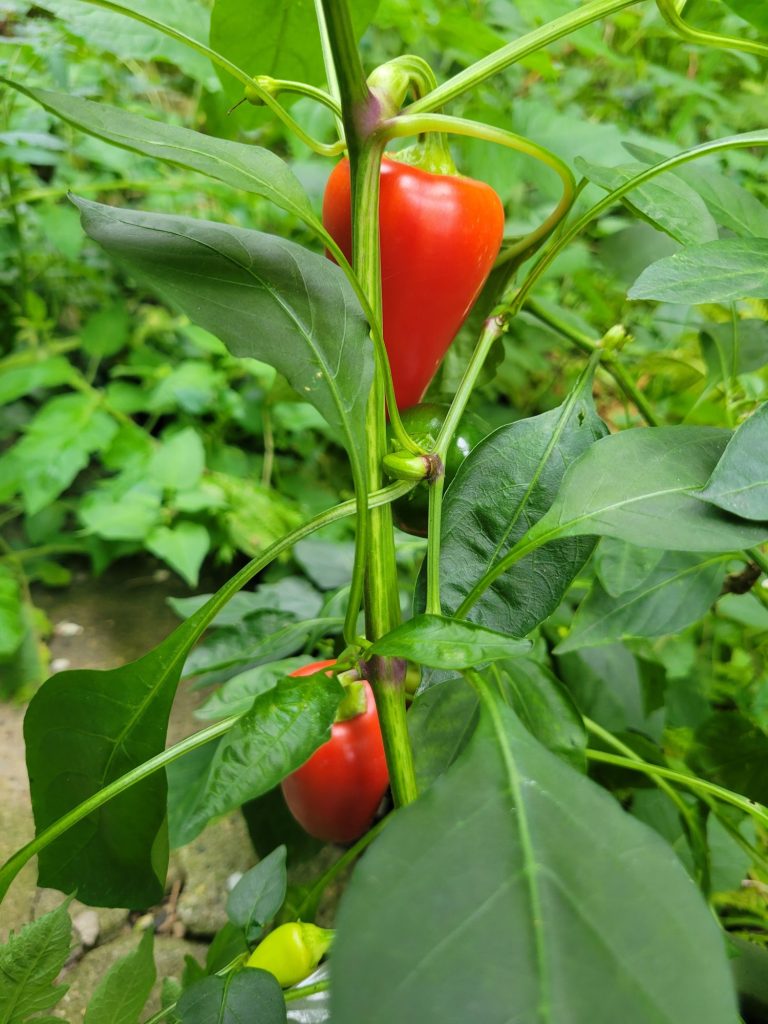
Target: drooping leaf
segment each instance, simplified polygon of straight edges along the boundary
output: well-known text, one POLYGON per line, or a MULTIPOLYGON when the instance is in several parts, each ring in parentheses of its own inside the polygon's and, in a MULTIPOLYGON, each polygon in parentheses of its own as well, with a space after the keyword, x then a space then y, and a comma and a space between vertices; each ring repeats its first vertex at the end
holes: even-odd
POLYGON ((402 809, 359 864, 341 902, 331 966, 331 1016, 335 1024, 481 1020, 489 1023, 546 1021, 550 1024, 646 1024, 651 1020, 673 1024, 723 1024, 736 1019, 736 1003, 723 940, 706 905, 671 848, 653 832, 624 813, 611 796, 541 747, 507 708, 488 697, 471 744, 451 770, 411 806, 402 809))
POLYGON ((531 646, 529 642, 512 638, 469 622, 451 619, 444 616, 424 614, 408 620, 377 641, 368 650, 365 656, 401 657, 434 668, 455 671, 475 666, 483 662, 499 660, 527 653, 531 646))
POLYGON ((568 636, 556 646, 555 653, 563 653, 581 648, 609 644, 626 637, 650 637, 673 634, 681 631, 704 616, 719 595, 726 569, 721 559, 713 558, 702 560, 700 556, 684 552, 667 552, 646 578, 636 587, 617 595, 609 594, 597 580, 576 612, 568 636))
POLYGON ((11 657, 21 644, 24 637, 25 627, 22 611, 22 595, 20 583, 14 572, 7 566, 0 564, 0 662, 11 657))
POLYGON ((269 150, 255 145, 239 143, 210 136, 182 127, 171 125, 124 111, 118 108, 69 95, 27 87, 18 82, 2 79, 6 84, 27 95, 52 113, 79 129, 113 144, 220 180, 238 190, 261 196, 310 224, 317 223, 309 199, 288 165, 269 150))
MULTIPOLYGON (((496 563, 551 506, 567 467, 606 432, 594 409, 587 387, 591 375, 560 408, 501 428, 475 446, 446 492, 444 504, 440 563, 442 607, 448 615, 456 611, 479 578, 496 563)), ((519 636, 526 635, 552 612, 594 548, 593 539, 567 539, 538 550, 498 579, 482 594, 469 613, 471 618, 494 630, 519 636)))
POLYGON ((328 739, 336 710, 344 694, 342 686, 331 678, 313 676, 299 679, 287 679, 257 697, 251 707, 223 738, 216 748, 206 776, 198 791, 196 801, 186 820, 186 835, 190 838, 204 827, 211 818, 228 812, 274 788, 284 777, 304 763, 317 748, 328 739))
POLYGON ((286 848, 283 844, 276 849, 243 875, 232 890, 227 901, 227 914, 230 921, 244 930, 248 942, 253 943, 259 938, 265 925, 276 915, 284 901, 287 887, 286 858, 286 848))
POLYGON ((553 506, 528 534, 530 541, 587 535, 613 536, 643 547, 655 547, 679 551, 724 552, 754 545, 768 539, 768 524, 750 523, 730 515, 700 500, 695 494, 709 478, 732 434, 717 428, 678 426, 661 428, 631 429, 601 439, 568 468, 553 506))
POLYGON ((256 968, 249 968, 241 971, 231 972, 223 977, 217 975, 204 978, 194 984, 184 992, 175 1010, 181 1024, 242 1024, 247 1021, 256 1021, 260 1024, 286 1024, 286 1006, 281 987, 274 975, 256 968))
POLYGON ((26 1024, 31 1014, 37 1014, 59 1003, 69 986, 54 984, 70 952, 71 942, 71 923, 68 909, 70 900, 66 900, 60 906, 26 925, 16 934, 11 933, 7 942, 0 947, 0 1019, 3 1024, 26 1024))
POLYGON ((330 261, 291 242, 264 233, 202 220, 113 208, 79 198, 73 200, 80 209, 85 231, 168 301, 182 309, 195 322, 219 337, 234 355, 252 357, 275 366, 305 400, 316 407, 351 454, 362 462, 365 450, 365 413, 373 369, 373 348, 361 307, 342 271, 330 261))
POLYGON ((143 934, 136 950, 122 958, 110 968, 93 993, 85 1013, 84 1024, 138 1024, 138 1020, 155 982, 156 972, 153 955, 154 932, 148 928, 143 934))
POLYGON ((763 521, 768 520, 768 401, 741 424, 728 443, 707 484, 696 496, 744 519, 763 521))
POLYGON ((720 303, 752 297, 763 298, 768 297, 768 239, 760 238, 722 239, 687 247, 680 252, 656 261, 643 271, 629 290, 628 297, 634 300, 650 300, 688 305, 707 303, 720 303))
MULTIPOLYGON (((684 245, 711 241, 718 238, 717 227, 704 202, 695 190, 673 174, 662 174, 625 194, 621 200, 646 219, 653 225, 684 245)), ((607 191, 615 190, 644 170, 645 166, 639 163, 612 167, 603 167, 592 164, 581 158, 577 158, 576 165, 580 172, 607 191)))

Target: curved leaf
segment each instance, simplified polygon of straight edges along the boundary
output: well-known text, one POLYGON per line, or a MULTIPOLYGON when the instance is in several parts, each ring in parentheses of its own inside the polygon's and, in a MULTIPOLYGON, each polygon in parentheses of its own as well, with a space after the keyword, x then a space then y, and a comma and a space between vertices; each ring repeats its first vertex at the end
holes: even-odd
POLYGON ((264 233, 202 220, 113 208, 76 197, 86 233, 194 321, 219 337, 234 355, 255 358, 275 366, 305 400, 317 407, 352 456, 363 462, 365 452, 365 412, 375 362, 367 323, 354 293, 341 270, 330 261, 291 242, 264 233))
POLYGON ((750 520, 768 520, 768 402, 766 402, 743 423, 738 428, 726 447, 706 486, 696 496, 725 510, 750 520))

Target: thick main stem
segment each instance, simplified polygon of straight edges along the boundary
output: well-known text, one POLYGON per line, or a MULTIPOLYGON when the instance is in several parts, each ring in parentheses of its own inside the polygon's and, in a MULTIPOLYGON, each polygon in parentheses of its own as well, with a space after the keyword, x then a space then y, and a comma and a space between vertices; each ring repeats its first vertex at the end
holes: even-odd
MULTIPOLYGON (((380 323, 382 317, 378 209, 380 164, 384 143, 373 138, 379 115, 379 100, 369 91, 356 47, 347 0, 321 0, 331 54, 338 79, 351 174, 353 267, 372 311, 380 323)), ((368 665, 378 709, 394 801, 397 806, 414 801, 417 794, 412 754, 405 717, 404 665, 388 658, 374 658, 368 665)), ((394 628, 400 620, 392 518, 389 506, 371 510, 366 554, 365 599, 366 635, 373 642, 394 628)), ((385 402, 381 374, 377 372, 369 399, 366 424, 367 444, 366 472, 369 491, 380 489, 382 460, 386 450, 385 402)))

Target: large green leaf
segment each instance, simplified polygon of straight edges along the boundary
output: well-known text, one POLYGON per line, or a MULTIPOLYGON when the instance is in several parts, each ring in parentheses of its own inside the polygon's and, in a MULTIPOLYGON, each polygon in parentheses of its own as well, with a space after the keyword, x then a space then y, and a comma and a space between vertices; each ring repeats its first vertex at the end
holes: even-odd
POLYGON ((726 569, 720 558, 702 560, 700 556, 685 552, 667 552, 639 585, 618 595, 609 594, 597 580, 575 614, 569 634, 554 650, 559 654, 579 648, 609 644, 624 637, 651 637, 678 633, 704 616, 719 595, 726 569))
POLYGON ((263 233, 202 220, 113 208, 76 198, 86 232, 164 297, 185 312, 194 321, 218 336, 234 355, 255 358, 275 366, 303 398, 317 408, 352 455, 363 461, 365 450, 365 412, 373 371, 373 349, 363 312, 343 272, 330 261, 291 242, 263 233))
POLYGON ((541 747, 507 708, 487 695, 476 734, 459 762, 414 804, 401 810, 360 862, 341 902, 331 966, 331 1017, 335 1024, 424 1024, 466 1021, 568 1024, 732 1024, 738 1017, 724 943, 712 916, 672 849, 651 830, 625 814, 610 795, 541 747))
POLYGON ((768 401, 741 424, 732 437, 705 488, 698 493, 699 497, 729 512, 750 520, 768 520, 768 401))
POLYGON ((768 10, 762 0, 725 0, 726 4, 742 18, 746 21, 754 25, 764 33, 768 33, 768 10))
MULTIPOLYGON (((210 43, 212 47, 253 76, 263 75, 318 84, 325 78, 314 0, 273 0, 244 4, 239 0, 216 0, 211 17, 210 43)), ((350 9, 356 34, 361 35, 375 13, 379 0, 355 0, 350 9)), ((219 72, 225 90, 232 99, 239 99, 243 93, 242 85, 224 72, 219 72)))
POLYGON ((659 547, 667 550, 728 552, 768 540, 768 522, 759 524, 740 520, 700 500, 693 494, 707 482, 732 433, 717 428, 680 426, 662 428, 632 429, 603 438, 569 467, 553 506, 529 533, 528 540, 539 542, 589 534, 613 536, 643 547, 659 547))
POLYGON ((651 300, 688 305, 728 302, 751 297, 768 298, 768 238, 748 238, 743 239, 723 239, 685 248, 680 252, 656 261, 643 271, 629 290, 628 297, 634 300, 651 300))
MULTIPOLYGON (((442 606, 447 614, 455 612, 476 581, 502 558, 552 504, 566 468, 606 432, 596 413, 587 386, 591 381, 591 374, 562 406, 541 415, 499 428, 474 448, 445 494, 440 562, 442 606)), ((556 608, 566 590, 595 547, 592 538, 567 539, 534 552, 510 572, 499 577, 470 610, 470 616, 487 627, 523 637, 556 608)))
POLYGON ((2 79, 5 83, 34 99, 46 109, 79 129, 113 144, 220 180, 236 189, 264 197, 307 223, 316 223, 308 197, 289 167, 278 157, 262 147, 225 140, 123 111, 118 108, 69 95, 27 87, 18 82, 2 79))
MULTIPOLYGON (((718 237, 717 227, 704 202, 695 190, 673 174, 665 174, 657 177, 632 190, 623 197, 622 201, 654 226, 684 244, 712 241, 718 237)), ((603 167, 591 164, 582 158, 577 158, 576 166, 590 180, 610 192, 620 187, 645 169, 645 165, 639 163, 612 167, 603 167)))

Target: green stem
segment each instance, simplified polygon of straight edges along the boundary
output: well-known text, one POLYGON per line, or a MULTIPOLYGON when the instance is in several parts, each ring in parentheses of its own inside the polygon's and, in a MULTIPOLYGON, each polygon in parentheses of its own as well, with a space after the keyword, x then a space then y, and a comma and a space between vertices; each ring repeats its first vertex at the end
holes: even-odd
MULTIPOLYGON (((696 44, 724 49, 735 49, 762 57, 768 57, 768 45, 756 41, 717 34, 694 28, 684 21, 674 0, 656 0, 657 7, 667 22, 683 39, 696 44)), ((685 0, 680 6, 681 10, 685 7, 685 0)))
POLYGON ((435 110, 475 87, 482 82, 551 43, 595 21, 633 6, 643 0, 595 0, 574 11, 554 20, 496 51, 467 68, 407 108, 408 113, 425 112, 435 110))
POLYGON ((426 580, 426 603, 425 610, 427 614, 438 615, 442 614, 440 594, 440 560, 441 538, 442 501, 445 478, 443 473, 429 487, 428 526, 428 545, 426 567, 427 571, 426 580))
POLYGON ((304 921, 314 921, 320 900, 326 889, 343 870, 358 857, 383 830, 389 821, 390 817, 384 817, 350 848, 317 880, 296 911, 296 919, 304 921))
MULTIPOLYGON (((239 716, 231 716, 161 753, 117 779, 69 812, 11 857, 0 869, 0 902, 18 872, 28 860, 78 821, 124 790, 188 751, 193 749, 229 728, 239 716)), ((349 500, 316 516, 271 546, 260 556, 252 560, 230 579, 208 603, 189 642, 190 646, 200 636, 227 601, 280 554, 317 530, 357 512, 357 500, 349 500)), ((368 496, 372 507, 387 503, 408 492, 411 485, 398 483, 368 496)))
POLYGON ((724 802, 736 807, 751 816, 763 826, 768 828, 768 808, 741 795, 699 778, 643 761, 639 762, 625 757, 587 748, 586 753, 589 760, 609 764, 629 770, 640 772, 649 776, 657 776, 694 790, 711 795, 724 802))
MULTIPOLYGON (((706 836, 703 831, 699 820, 694 810, 684 801, 679 793, 669 784, 667 780, 659 776, 653 776, 653 781, 657 786, 675 805, 691 836, 696 836, 700 848, 706 849, 707 845, 706 836)), ((645 764, 645 760, 631 748, 591 719, 583 717, 584 724, 589 732, 634 762, 645 764)), ((708 887, 709 881, 705 879, 705 887, 708 887)))
POLYGON ((284 997, 286 1003, 293 1001, 321 992, 328 991, 330 987, 330 980, 322 980, 312 984, 292 989, 283 993, 284 997))
MULTIPOLYGON (((632 402, 649 425, 658 426, 662 423, 650 404, 622 365, 615 358, 603 359, 601 365, 613 378, 628 399, 632 402)), ((597 343, 587 335, 546 309, 535 300, 528 298, 525 305, 526 310, 538 319, 569 340, 584 353, 589 355, 598 348, 597 343)))
MULTIPOLYGON (((378 208, 380 165, 384 142, 374 137, 380 105, 368 87, 356 45, 347 0, 321 0, 332 61, 338 77, 345 134, 350 161, 352 208, 352 245, 354 270, 372 311, 374 325, 381 326, 381 288, 378 208)), ((367 639, 374 641, 394 628, 400 619, 391 509, 387 508, 372 511, 365 546, 358 531, 356 559, 365 557, 365 607, 367 639)), ((411 802, 417 795, 412 753, 406 724, 404 687, 399 666, 390 659, 372 659, 369 668, 382 730, 392 791, 396 806, 411 802)), ((368 489, 374 491, 381 487, 381 464, 386 451, 384 389, 381 374, 377 372, 369 399, 366 423, 368 489)))
POLYGON ((255 84, 276 96, 282 92, 300 95, 312 99, 329 109, 337 118, 341 118, 341 109, 339 103, 326 91, 315 86, 293 80, 277 79, 267 75, 257 75, 253 80, 255 84))
POLYGON ((20 849, 0 867, 0 900, 4 896, 13 879, 28 861, 74 825, 127 789, 165 767, 180 757, 228 731, 241 715, 232 715, 198 732, 167 749, 113 781, 60 818, 20 849))
POLYGON ((764 555, 758 548, 751 548, 746 551, 747 557, 758 566, 763 574, 768 578, 768 556, 764 555))

